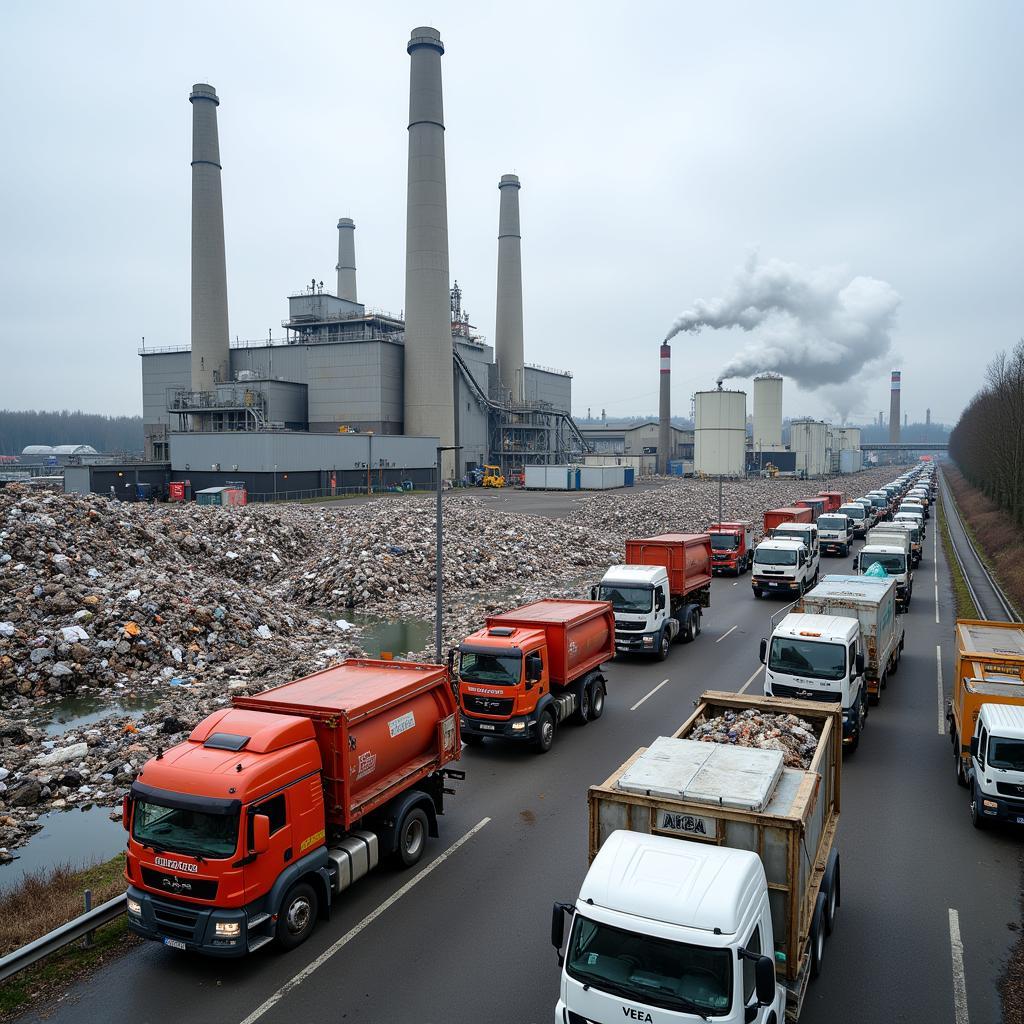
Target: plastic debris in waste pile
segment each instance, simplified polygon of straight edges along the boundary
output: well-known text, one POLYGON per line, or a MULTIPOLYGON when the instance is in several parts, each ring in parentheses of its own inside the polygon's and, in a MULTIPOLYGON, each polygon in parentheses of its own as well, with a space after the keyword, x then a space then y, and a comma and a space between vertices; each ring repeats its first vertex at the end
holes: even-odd
POLYGON ((739 712, 728 711, 697 725, 688 738, 694 740, 782 751, 785 767, 808 769, 817 746, 817 739, 809 722, 791 714, 779 714, 752 709, 747 709, 739 712))

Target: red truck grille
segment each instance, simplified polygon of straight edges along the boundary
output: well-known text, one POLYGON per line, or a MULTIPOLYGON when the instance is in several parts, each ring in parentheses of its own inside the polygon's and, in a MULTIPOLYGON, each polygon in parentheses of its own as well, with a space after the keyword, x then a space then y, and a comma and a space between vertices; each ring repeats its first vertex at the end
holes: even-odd
POLYGON ((485 697, 469 694, 463 694, 462 698, 464 710, 468 713, 500 717, 507 717, 512 714, 514 706, 514 698, 501 698, 485 697))

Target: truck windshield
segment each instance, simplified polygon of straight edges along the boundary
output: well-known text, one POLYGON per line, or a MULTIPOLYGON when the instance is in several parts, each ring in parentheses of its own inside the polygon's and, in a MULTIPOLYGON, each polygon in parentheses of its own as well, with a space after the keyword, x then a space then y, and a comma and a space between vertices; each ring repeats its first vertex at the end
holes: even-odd
POLYGON ((829 680, 839 680, 844 677, 846 670, 846 650, 844 645, 785 637, 774 637, 772 641, 768 665, 771 671, 829 680))
POLYGON ((993 736, 990 741, 988 762, 990 766, 998 769, 1018 771, 1024 771, 1024 740, 1014 739, 1004 739, 993 736))
POLYGON ((796 565, 797 559, 797 551, 794 549, 757 549, 755 552, 755 563, 763 565, 772 565, 791 566, 796 565))
POLYGON ((730 951, 690 945, 628 931, 597 922, 576 914, 566 964, 567 974, 580 983, 651 1006, 709 1016, 725 1016, 730 1011, 732 980, 730 951))
POLYGON ((599 600, 611 602, 614 612, 641 613, 649 612, 652 608, 653 592, 651 587, 620 585, 601 585, 599 593, 599 600))
POLYGON ((823 529, 841 531, 847 530, 847 520, 844 514, 843 516, 823 516, 818 518, 818 525, 819 529, 823 529))
POLYGON ((869 552, 862 552, 860 556, 860 565, 862 573, 874 563, 880 563, 889 575, 900 574, 906 572, 906 559, 904 554, 869 552))
POLYGON ((522 673, 522 659, 520 654, 495 654, 484 652, 463 651, 461 655, 460 674, 461 678, 468 682, 500 684, 505 685, 519 685, 522 673))
POLYGON ((722 550, 727 551, 737 549, 739 537, 735 534, 715 533, 710 533, 711 545, 714 550, 722 550))
POLYGON ((853 519, 863 519, 865 516, 865 511, 862 505, 852 505, 848 506, 845 506, 839 511, 853 519))
POLYGON ((234 855, 238 843, 239 815, 208 813, 196 810, 170 807, 136 800, 133 820, 133 836, 138 842, 164 850, 211 858, 225 858, 234 855))

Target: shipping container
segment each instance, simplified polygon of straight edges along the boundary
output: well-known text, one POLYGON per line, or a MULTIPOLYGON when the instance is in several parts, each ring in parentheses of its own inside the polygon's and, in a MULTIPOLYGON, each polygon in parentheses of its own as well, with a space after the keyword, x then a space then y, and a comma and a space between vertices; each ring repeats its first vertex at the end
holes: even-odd
POLYGON ((800 499, 793 504, 798 507, 805 507, 812 509, 812 521, 816 521, 816 519, 826 511, 826 501, 824 497, 818 496, 819 497, 800 499))
POLYGON ((826 500, 825 514, 837 511, 844 502, 844 497, 843 492, 831 491, 820 491, 818 495, 826 500))
POLYGON ((810 523, 815 521, 815 517, 811 509, 803 506, 790 506, 765 511, 763 522, 764 535, 768 537, 775 528, 785 522, 803 522, 810 523))

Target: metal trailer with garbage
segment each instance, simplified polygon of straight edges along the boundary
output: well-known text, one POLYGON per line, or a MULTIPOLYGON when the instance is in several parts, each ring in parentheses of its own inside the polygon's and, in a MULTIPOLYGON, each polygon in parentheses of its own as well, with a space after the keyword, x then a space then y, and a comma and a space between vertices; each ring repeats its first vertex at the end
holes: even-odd
POLYGON ((793 611, 824 615, 833 615, 857 618, 860 622, 862 641, 860 648, 865 659, 864 676, 870 704, 877 705, 891 675, 897 672, 905 641, 905 631, 902 616, 898 614, 896 603, 896 579, 891 577, 827 575, 795 604, 793 611))
POLYGON ((842 722, 839 704, 707 691, 694 712, 671 737, 661 737, 649 748, 641 748, 604 782, 589 789, 589 858, 592 863, 606 839, 619 829, 752 852, 762 861, 767 884, 774 949, 763 951, 774 954, 777 978, 787 990, 786 1020, 797 1020, 810 979, 818 974, 823 963, 825 938, 833 931, 841 895, 839 854, 836 838, 841 803, 842 722), (817 743, 806 769, 783 766, 781 752, 705 741, 681 744, 702 724, 731 712, 738 716, 750 711, 796 716, 810 725, 817 743))

